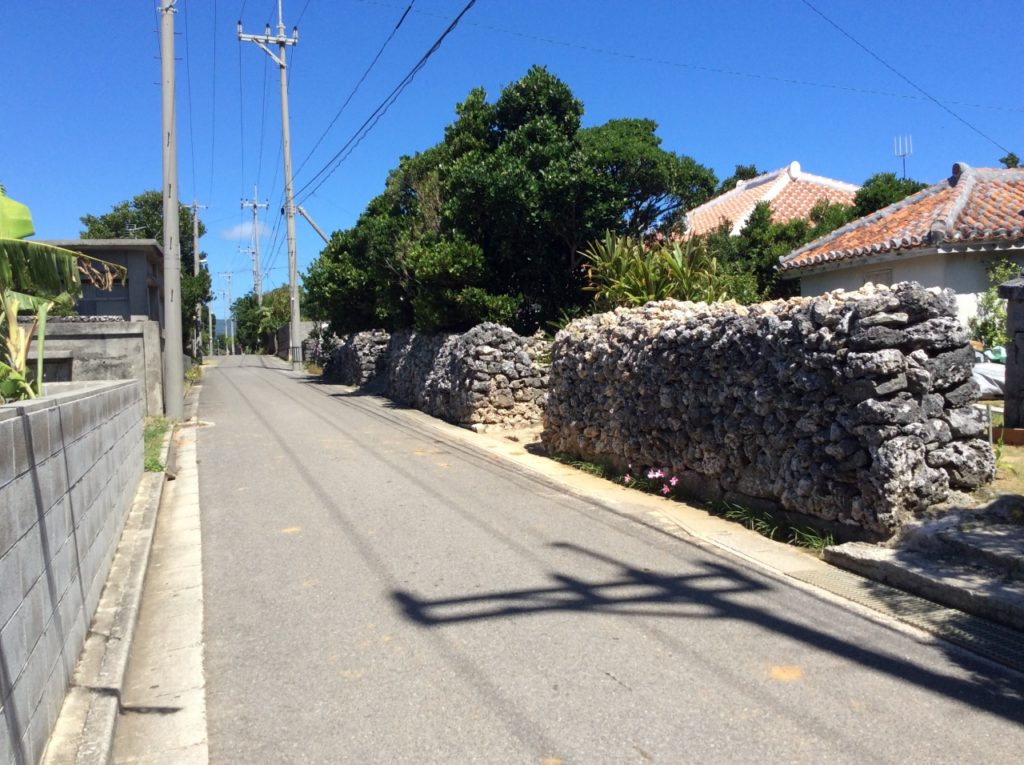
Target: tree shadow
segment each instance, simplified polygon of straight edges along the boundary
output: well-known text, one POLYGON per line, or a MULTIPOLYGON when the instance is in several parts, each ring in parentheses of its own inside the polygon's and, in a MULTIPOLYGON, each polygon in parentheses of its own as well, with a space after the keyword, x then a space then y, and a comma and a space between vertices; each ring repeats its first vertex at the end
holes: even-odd
POLYGON ((977 708, 1015 722, 1024 721, 1024 683, 1019 675, 1008 670, 982 669, 981 662, 965 655, 950 655, 951 659, 965 666, 973 675, 969 678, 955 677, 855 644, 835 634, 800 623, 747 602, 740 602, 731 596, 763 593, 775 589, 729 564, 706 560, 698 563, 699 572, 682 575, 645 570, 569 542, 551 543, 552 548, 567 550, 617 568, 615 575, 600 581, 585 581, 553 571, 550 586, 507 590, 428 600, 399 589, 390 594, 404 617, 423 628, 432 629, 455 624, 515 618, 554 612, 673 619, 725 619, 743 622, 792 639, 977 708))

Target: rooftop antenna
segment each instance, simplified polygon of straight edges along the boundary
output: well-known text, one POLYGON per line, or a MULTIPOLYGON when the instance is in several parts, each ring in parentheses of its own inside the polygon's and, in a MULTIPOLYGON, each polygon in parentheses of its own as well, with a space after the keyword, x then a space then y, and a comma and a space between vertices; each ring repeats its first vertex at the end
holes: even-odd
POLYGON ((894 155, 902 160, 902 178, 906 180, 906 161, 908 156, 912 155, 913 151, 912 136, 908 135, 894 138, 894 155))

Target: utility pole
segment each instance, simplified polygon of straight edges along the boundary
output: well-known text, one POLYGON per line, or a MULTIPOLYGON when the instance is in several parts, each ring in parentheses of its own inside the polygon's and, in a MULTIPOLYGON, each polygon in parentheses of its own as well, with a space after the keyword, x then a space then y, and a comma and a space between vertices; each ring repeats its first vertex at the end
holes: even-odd
POLYGON ((269 23, 263 35, 243 35, 241 21, 238 22, 237 31, 239 40, 252 42, 257 45, 278 64, 280 73, 281 108, 282 116, 282 150, 284 166, 285 200, 284 213, 286 217, 290 297, 289 357, 295 371, 302 371, 302 351, 299 327, 300 317, 295 230, 290 143, 290 137, 287 90, 286 46, 298 44, 298 28, 293 26, 292 37, 285 36, 282 11, 282 0, 278 0, 278 18, 277 35, 271 35, 269 23), (275 44, 279 47, 276 56, 269 46, 275 44))
POLYGON ((177 182, 174 26, 175 0, 167 0, 160 5, 161 22, 160 26, 162 83, 163 204, 164 296, 164 405, 166 417, 179 421, 183 416, 184 378, 181 315, 181 304, 179 206, 177 182))
POLYGON ((256 292, 258 305, 262 307, 261 282, 261 277, 259 273, 259 257, 258 250, 252 247, 238 247, 239 253, 249 256, 252 262, 254 291, 256 292))
POLYGON ((210 356, 214 356, 214 338, 215 340, 214 331, 213 316, 212 311, 208 305, 207 309, 208 329, 209 340, 210 356))
POLYGON ((234 327, 233 316, 232 293, 231 286, 233 273, 231 272, 221 272, 219 275, 226 279, 227 285, 227 289, 226 293, 222 291, 222 296, 226 295, 228 310, 225 329, 226 334, 229 340, 229 355, 234 355, 234 327))
POLYGON ((252 208, 253 222, 252 253, 254 261, 254 290, 256 294, 258 306, 262 306, 262 281, 259 248, 258 210, 262 208, 265 209, 269 207, 269 203, 258 203, 258 196, 257 187, 254 185, 254 196, 252 200, 241 200, 241 204, 242 208, 252 208))
MULTIPOLYGON (((200 269, 200 255, 198 243, 199 235, 199 229, 198 209, 207 209, 207 205, 201 205, 194 199, 190 206, 192 213, 193 241, 193 276, 198 277, 200 269)), ((193 356, 198 357, 200 350, 200 340, 202 324, 202 318, 201 313, 202 303, 197 301, 195 319, 193 330, 193 356)))

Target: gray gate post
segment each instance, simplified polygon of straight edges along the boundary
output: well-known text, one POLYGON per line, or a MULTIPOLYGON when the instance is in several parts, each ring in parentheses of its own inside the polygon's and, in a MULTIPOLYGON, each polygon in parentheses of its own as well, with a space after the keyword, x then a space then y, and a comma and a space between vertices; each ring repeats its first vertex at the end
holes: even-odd
POLYGON ((1005 389, 1004 398, 1004 427, 1015 428, 1024 426, 1024 278, 1017 278, 1002 284, 998 289, 998 296, 1007 300, 1007 335, 1009 340, 1007 348, 1005 389))

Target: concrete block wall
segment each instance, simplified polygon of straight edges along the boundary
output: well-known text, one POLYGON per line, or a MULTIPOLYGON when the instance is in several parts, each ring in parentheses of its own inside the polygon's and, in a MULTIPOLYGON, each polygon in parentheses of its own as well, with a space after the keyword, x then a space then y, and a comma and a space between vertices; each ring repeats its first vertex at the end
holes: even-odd
MULTIPOLYGON (((290 340, 290 324, 285 324, 277 330, 276 337, 276 355, 282 359, 287 360, 290 352, 289 344, 290 340)), ((297 338, 298 348, 304 348, 304 341, 307 340, 314 327, 314 322, 310 321, 300 321, 298 327, 299 337, 297 338)))
POLYGON ((162 366, 162 331, 157 321, 138 320, 128 321, 106 317, 59 317, 48 320, 45 341, 45 355, 48 360, 68 360, 71 364, 71 382, 137 379, 143 383, 147 413, 156 416, 163 415, 162 366))
POLYGON ((103 588, 116 547, 143 471, 143 422, 145 407, 142 383, 133 381, 49 384, 45 398, 0 407, 0 765, 38 763, 62 705, 103 588))

